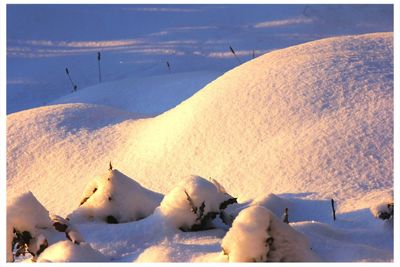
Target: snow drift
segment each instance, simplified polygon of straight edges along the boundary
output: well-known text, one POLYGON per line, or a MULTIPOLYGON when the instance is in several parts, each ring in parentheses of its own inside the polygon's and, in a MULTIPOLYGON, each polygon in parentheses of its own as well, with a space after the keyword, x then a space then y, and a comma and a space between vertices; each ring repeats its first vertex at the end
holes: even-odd
MULTIPOLYGON (((171 191, 179 182, 194 172, 203 177, 216 177, 229 193, 241 202, 257 198, 263 206, 275 206, 277 215, 289 203, 289 222, 291 212, 294 221, 320 220, 327 223, 326 199, 335 199, 337 210, 348 221, 335 225, 363 234, 353 239, 342 238, 343 242, 357 242, 357 246, 349 246, 350 250, 342 249, 339 258, 326 251, 343 247, 341 242, 332 243, 336 247, 324 245, 323 240, 334 241, 327 229, 313 236, 311 231, 317 224, 306 225, 303 230, 323 247, 319 251, 328 260, 358 260, 371 259, 365 251, 375 251, 375 259, 388 260, 393 258, 392 234, 385 233, 385 240, 378 230, 382 220, 364 221, 372 216, 368 208, 380 204, 393 194, 393 33, 372 34, 329 38, 271 52, 248 62, 226 73, 174 108, 154 118, 141 119, 135 114, 115 108, 91 104, 76 103, 48 106, 11 114, 7 118, 7 198, 15 197, 29 189, 38 197, 47 209, 63 216, 74 210, 83 188, 111 161, 127 176, 132 177, 145 188, 165 194, 171 191), (296 197, 322 201, 301 206, 275 198, 261 199, 269 193, 278 194, 289 193, 296 197), (325 212, 308 216, 313 207, 325 212), (371 230, 371 241, 362 238, 371 230), (300 211, 302 207, 309 209, 303 215, 300 211)), ((119 229, 120 233, 109 250, 118 247, 119 256, 132 250, 139 253, 131 241, 124 239, 126 229, 119 229), (131 246, 126 249, 122 240, 131 246)), ((135 222, 141 226, 129 231, 141 240, 137 229, 147 229, 147 219, 135 222)), ((334 234, 351 233, 335 229, 334 234)), ((123 90, 116 98, 125 97, 123 90)), ((211 247, 214 253, 216 247, 213 242, 211 247)))
MULTIPOLYGON (((80 190, 110 160, 118 163, 119 169, 151 190, 166 193, 183 177, 195 172, 204 177, 217 177, 230 193, 242 200, 255 197, 265 193, 302 192, 317 193, 312 197, 331 198, 348 202, 374 190, 393 189, 393 36, 390 32, 357 36, 330 38, 271 52, 231 70, 173 109, 155 118, 143 120, 133 120, 123 113, 118 117, 116 112, 108 113, 93 105, 73 104, 44 107, 12 114, 7 117, 7 188, 10 195, 20 192, 27 183, 49 209, 61 214, 71 211, 76 204, 71 200, 79 198, 80 190), (95 107, 104 115, 96 120, 84 113, 95 107), (51 189, 58 192, 57 196, 46 194, 51 189)), ((369 203, 357 203, 358 208, 369 207, 369 203)))

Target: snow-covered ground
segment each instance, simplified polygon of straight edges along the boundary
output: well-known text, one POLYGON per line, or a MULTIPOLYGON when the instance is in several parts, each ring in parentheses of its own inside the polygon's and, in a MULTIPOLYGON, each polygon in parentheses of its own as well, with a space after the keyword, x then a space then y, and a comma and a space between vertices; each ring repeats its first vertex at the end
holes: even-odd
POLYGON ((100 105, 105 105, 128 111, 143 116, 152 116, 157 115, 174 107, 191 96, 200 89, 222 74, 218 72, 200 71, 196 72, 174 73, 143 78, 136 78, 124 79, 113 82, 104 83, 88 87, 75 93, 64 96, 49 103, 50 104, 79 103, 88 103, 100 105))
MULTIPOLYGON (((301 244, 311 247, 313 256, 305 260, 340 261, 393 261, 393 229, 391 224, 375 218, 369 208, 386 201, 391 201, 393 193, 393 33, 376 33, 364 35, 329 38, 271 52, 236 67, 209 83, 218 74, 199 72, 166 75, 135 81, 128 79, 94 86, 55 101, 56 104, 18 112, 7 116, 7 199, 12 200, 29 189, 49 212, 66 217, 78 207, 85 187, 96 177, 106 171, 110 161, 115 169, 138 182, 143 187, 165 195, 182 185, 181 181, 192 175, 214 179, 219 182, 230 196, 237 197, 239 204, 232 204, 227 210, 231 216, 241 218, 231 229, 246 223, 246 218, 253 218, 251 211, 256 205, 268 208, 262 225, 274 225, 283 214, 284 209, 288 208, 290 230, 296 230, 301 244), (157 99, 158 106, 171 109, 157 116, 164 111, 147 106, 130 106, 129 101, 144 87, 150 91, 142 103, 152 103, 149 98, 157 99), (330 199, 335 199, 337 221, 332 220, 330 199), (207 85, 185 101, 178 103, 194 93, 199 84, 207 85), (182 92, 177 98, 174 92, 182 92)), ((222 252, 221 244, 229 228, 216 218, 217 228, 195 232, 184 232, 170 225, 163 214, 162 205, 152 214, 141 220, 119 224, 106 224, 102 222, 77 222, 74 226, 90 246, 83 247, 95 256, 94 249, 102 253, 101 260, 128 261, 228 261, 230 257, 222 252)), ((51 247, 53 251, 65 250, 74 251, 73 247, 64 242, 51 247)), ((283 255, 278 258, 285 260, 298 259, 283 255)), ((52 260, 48 250, 45 260, 52 260)), ((280 231, 287 233, 285 224, 280 231)))
POLYGON ((225 72, 237 65, 238 61, 228 48, 232 46, 241 62, 247 61, 256 56, 260 56, 266 52, 332 36, 393 31, 393 5, 352 5, 278 4, 270 5, 261 3, 249 5, 236 4, 137 5, 112 4, 102 5, 7 5, 7 12, 7 53, 7 114, 31 108, 45 105, 61 97, 70 95, 72 86, 65 72, 67 66, 74 82, 80 90, 99 83, 97 52, 101 52, 101 74, 102 82, 117 81, 123 79, 140 78, 166 74, 199 71, 210 71, 225 72), (170 65, 170 71, 166 66, 167 61, 170 65))

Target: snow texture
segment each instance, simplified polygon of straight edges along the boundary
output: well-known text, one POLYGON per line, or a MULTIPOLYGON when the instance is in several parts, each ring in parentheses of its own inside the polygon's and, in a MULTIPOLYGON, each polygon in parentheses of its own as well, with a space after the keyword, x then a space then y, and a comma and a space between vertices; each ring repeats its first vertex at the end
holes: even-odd
POLYGON ((7 206, 7 222, 18 231, 30 231, 33 235, 40 228, 52 228, 52 223, 49 217, 49 213, 46 209, 36 198, 31 192, 26 192, 28 193, 23 194, 10 202, 7 206))
POLYGON ((184 100, 190 97, 196 92, 208 83, 218 77, 221 73, 206 71, 198 71, 196 72, 178 73, 140 78, 136 78, 124 79, 88 87, 71 94, 62 97, 50 103, 51 104, 80 103, 85 103, 109 106, 145 116, 154 116, 173 108, 184 100))
POLYGON ((163 197, 162 195, 143 188, 140 184, 115 169, 108 172, 108 173, 95 179, 89 183, 85 189, 78 209, 71 213, 68 217, 72 222, 78 222, 90 220, 102 220, 100 221, 114 220, 113 223, 120 223, 138 220, 149 216, 159 204, 163 197))
MULTIPOLYGON (((266 192, 281 193, 317 192, 314 197, 329 199, 333 198, 339 203, 359 198, 367 192, 393 188, 393 134, 393 49, 391 32, 366 35, 330 38, 268 53, 231 70, 170 111, 151 119, 137 120, 122 111, 88 104, 69 104, 44 107, 12 114, 7 117, 7 135, 8 189, 11 195, 18 194, 28 184, 48 208, 61 215, 75 208, 75 203, 70 200, 79 198, 79 191, 72 187, 83 188, 96 173, 112 159, 124 173, 133 177, 146 188, 163 193, 169 192, 182 176, 197 173, 204 177, 217 177, 230 193, 244 200, 260 196, 266 192), (59 192, 57 196, 45 193, 55 189, 59 192)), ((358 208, 370 207, 367 202, 358 208)))
MULTIPOLYGON (((83 189, 111 160, 124 173, 148 189, 165 194, 171 191, 182 178, 194 173, 207 177, 215 177, 241 204, 235 205, 238 211, 252 204, 266 206, 280 218, 284 208, 288 208, 290 226, 308 237, 314 250, 323 261, 393 261, 393 228, 387 228, 385 222, 372 217, 370 207, 378 204, 393 194, 393 33, 377 33, 354 36, 346 36, 324 39, 271 52, 243 64, 219 77, 184 102, 156 117, 144 119, 141 115, 108 106, 107 99, 118 104, 127 92, 121 90, 114 102, 108 96, 101 105, 76 103, 47 106, 7 115, 7 197, 9 201, 30 189, 49 211, 65 216, 75 210, 83 189), (337 220, 333 223, 328 205, 330 199, 335 199, 337 220)), ((135 261, 142 252, 153 246, 169 246, 168 253, 162 254, 171 261, 224 261, 219 254, 223 230, 217 229, 192 233, 177 230, 181 223, 190 224, 194 220, 177 216, 179 220, 170 218, 175 227, 165 225, 164 217, 158 212, 142 220, 116 225, 89 223, 80 223, 76 225, 84 240, 117 261, 135 261), (166 234, 168 239, 162 243, 166 234)), ((180 195, 164 207, 170 212, 183 208, 177 202, 185 203, 190 213, 185 194, 174 193, 180 195)))
POLYGON ((7 242, 6 246, 7 252, 7 261, 13 261, 12 249, 13 231, 14 230, 21 232, 28 231, 32 237, 31 243, 29 248, 32 252, 36 252, 39 250, 39 246, 45 238, 41 233, 41 229, 52 229, 52 223, 49 217, 49 213, 30 191, 8 202, 7 208, 7 242))
POLYGON ((48 247, 38 258, 37 262, 102 262, 110 260, 99 252, 93 249, 90 245, 86 243, 82 243, 79 245, 74 244, 67 240, 68 241, 60 241, 48 247))
POLYGON ((166 218, 174 227, 189 230, 196 225, 202 224, 202 220, 212 214, 216 214, 210 220, 220 213, 224 208, 221 209, 220 205, 232 198, 219 183, 214 180, 209 181, 199 176, 192 175, 183 180, 173 189, 166 195, 160 205, 158 212, 166 218))
POLYGON ((250 206, 239 213, 237 217, 234 221, 232 227, 224 237, 221 244, 223 253, 227 255, 230 262, 286 262, 315 261, 319 259, 310 249, 310 245, 306 237, 292 229, 289 225, 284 223, 269 210, 260 206, 250 206))

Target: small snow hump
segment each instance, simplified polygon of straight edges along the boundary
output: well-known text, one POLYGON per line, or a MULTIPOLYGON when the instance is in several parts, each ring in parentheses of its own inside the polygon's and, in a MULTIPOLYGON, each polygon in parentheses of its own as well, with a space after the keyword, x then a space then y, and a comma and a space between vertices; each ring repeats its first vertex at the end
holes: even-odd
POLYGON ((229 195, 221 185, 214 180, 210 181, 199 176, 193 175, 183 180, 165 196, 160 205, 159 212, 175 227, 183 231, 195 231, 206 230, 214 227, 212 221, 218 216, 224 216, 223 211, 228 205, 236 203, 236 199, 229 195))
POLYGON ((271 211, 264 207, 255 205, 242 210, 233 222, 233 224, 221 242, 222 253, 227 257, 229 262, 290 262, 319 261, 318 257, 310 248, 310 244, 307 238, 302 234, 298 232, 275 216, 271 211))
POLYGON ((141 218, 149 216, 160 203, 163 197, 161 194, 149 190, 143 187, 133 179, 120 172, 116 169, 112 169, 111 162, 109 172, 92 180, 86 187, 81 198, 85 201, 81 201, 82 204, 67 217, 73 222, 97 220, 104 221, 108 223, 121 223, 135 221, 141 218))

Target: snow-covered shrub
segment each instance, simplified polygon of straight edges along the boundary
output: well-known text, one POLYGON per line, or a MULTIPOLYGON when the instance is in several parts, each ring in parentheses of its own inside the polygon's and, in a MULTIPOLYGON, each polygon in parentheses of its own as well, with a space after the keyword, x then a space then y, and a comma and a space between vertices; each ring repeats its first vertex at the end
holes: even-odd
POLYGON ((82 243, 79 245, 74 244, 67 240, 65 241, 60 241, 48 247, 38 258, 37 262, 95 262, 110 261, 104 255, 99 252, 95 250, 87 243, 82 243))
POLYGON ((389 201, 381 203, 370 208, 372 214, 377 218, 384 220, 393 220, 394 210, 394 204, 392 201, 389 201))
POLYGON ((84 240, 71 223, 58 215, 50 214, 30 191, 12 200, 7 206, 7 261, 14 261, 14 253, 17 258, 21 255, 25 256, 26 252, 32 255, 32 261, 36 261, 38 257, 45 251, 50 244, 64 238, 68 238, 70 243, 78 244, 84 240), (57 232, 65 232, 65 237, 59 233, 57 232))
POLYGON ((236 199, 229 195, 221 185, 217 181, 213 180, 209 181, 199 176, 190 176, 190 177, 182 181, 165 196, 159 207, 159 212, 170 222, 176 227, 184 231, 192 231, 203 230, 211 227, 211 221, 218 215, 224 217, 223 212, 224 210, 229 204, 236 203, 236 199))
POLYGON ((269 210, 261 206, 250 206, 240 212, 234 221, 232 226, 223 239, 221 244, 223 253, 228 256, 229 261, 234 262, 286 262, 313 261, 317 260, 317 256, 311 251, 309 243, 305 236, 297 232, 292 228, 288 224, 284 223, 269 210))
POLYGON ((119 223, 133 221, 141 219, 150 215, 161 201, 162 195, 144 188, 137 182, 118 171, 110 169, 107 174, 97 178, 90 182, 86 187, 82 196, 79 207, 67 217, 73 222, 89 220, 102 220, 111 223, 119 223))
POLYGON ((46 237, 43 235, 41 230, 46 229, 52 229, 52 223, 49 217, 49 213, 30 191, 10 201, 10 202, 7 206, 7 261, 14 261, 13 253, 14 245, 17 248, 16 255, 23 254, 28 251, 35 259, 48 245, 46 237))

